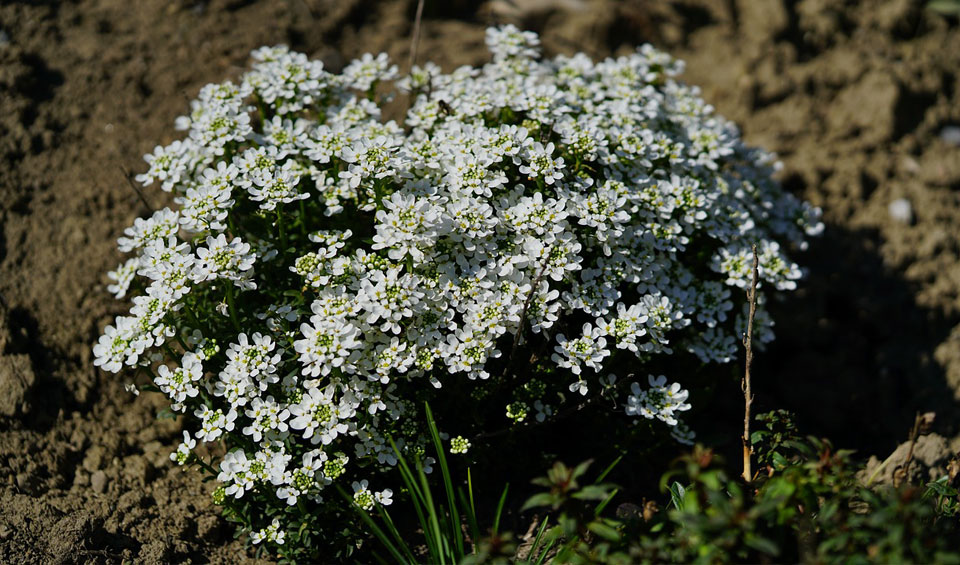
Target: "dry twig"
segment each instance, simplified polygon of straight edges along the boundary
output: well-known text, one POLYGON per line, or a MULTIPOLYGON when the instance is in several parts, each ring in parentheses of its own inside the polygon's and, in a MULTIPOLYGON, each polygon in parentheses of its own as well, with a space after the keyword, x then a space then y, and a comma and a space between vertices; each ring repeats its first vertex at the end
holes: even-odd
POLYGON ((130 187, 139 197, 141 201, 146 207, 148 211, 153 209, 140 188, 137 186, 133 180, 133 175, 125 167, 121 166, 120 168, 123 175, 125 179, 130 187))
POLYGON ((743 339, 743 344, 745 348, 745 369, 741 387, 744 394, 744 429, 742 439, 743 461, 743 469, 742 478, 749 484, 752 480, 752 465, 751 461, 752 451, 750 440, 750 425, 753 396, 751 386, 751 369, 753 357, 752 342, 753 329, 756 310, 756 296, 759 280, 759 264, 757 248, 755 244, 752 250, 753 254, 752 283, 748 293, 749 307, 749 314, 747 332, 743 339))
POLYGON ((413 33, 409 60, 408 69, 408 73, 416 63, 420 39, 422 16, 425 0, 418 0, 414 23, 413 33))
POLYGON ((927 434, 934 420, 935 416, 932 412, 922 414, 917 411, 910 433, 909 441, 910 441, 907 457, 904 463, 896 468, 893 475, 893 484, 895 488, 899 487, 907 478, 910 465, 914 457, 914 452, 919 436, 927 434))

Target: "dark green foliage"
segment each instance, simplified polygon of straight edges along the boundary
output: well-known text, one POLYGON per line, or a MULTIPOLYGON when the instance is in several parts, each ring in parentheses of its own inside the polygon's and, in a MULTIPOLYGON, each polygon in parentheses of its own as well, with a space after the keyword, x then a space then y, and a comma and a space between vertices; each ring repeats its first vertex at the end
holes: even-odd
MULTIPOLYGON (((774 412, 758 418, 767 428, 754 434, 758 458, 767 468, 754 483, 747 485, 726 470, 712 451, 699 446, 662 478, 661 488, 669 498, 666 511, 650 512, 650 503, 645 504, 642 515, 635 505, 620 504, 618 518, 606 518, 577 509, 576 500, 600 498, 594 488, 570 488, 557 492, 556 470, 536 483, 551 486, 551 491, 534 496, 526 505, 558 511, 560 525, 547 532, 564 541, 556 557, 560 563, 702 562, 819 562, 823 563, 912 562, 960 563, 960 497, 947 476, 922 487, 907 485, 869 489, 862 485, 847 451, 835 450, 829 441, 813 438, 799 439, 788 413, 774 412)), ((610 485, 602 485, 604 492, 616 494, 610 485)))
POLYGON ((662 510, 656 501, 626 502, 615 485, 604 481, 619 459, 598 474, 591 476, 591 460, 571 468, 559 462, 531 483, 543 490, 528 498, 521 511, 537 513, 531 535, 524 536, 498 529, 508 490, 503 490, 491 528, 481 537, 470 480, 466 491, 455 492, 432 418, 428 420, 439 459, 445 499, 431 497, 428 479, 418 464, 416 477, 405 462, 400 465, 425 538, 426 552, 417 553, 394 527, 386 511, 379 510, 387 531, 368 517, 367 522, 395 562, 468 563, 609 563, 613 564, 676 562, 713 563, 742 562, 887 563, 960 563, 960 500, 956 471, 926 485, 864 486, 848 451, 834 449, 829 441, 798 435, 789 412, 777 411, 757 416, 765 428, 752 434, 760 472, 752 484, 746 484, 711 450, 700 446, 677 460, 661 480, 662 510))

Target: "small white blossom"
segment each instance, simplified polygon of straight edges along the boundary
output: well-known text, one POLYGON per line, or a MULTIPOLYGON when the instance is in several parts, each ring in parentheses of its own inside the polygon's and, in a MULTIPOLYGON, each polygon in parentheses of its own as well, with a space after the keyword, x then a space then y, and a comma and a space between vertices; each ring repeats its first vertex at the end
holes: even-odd
POLYGON ((692 407, 685 402, 689 395, 688 391, 682 389, 678 382, 665 387, 667 380, 663 375, 656 377, 649 375, 648 380, 650 387, 643 390, 638 383, 631 383, 631 390, 625 410, 628 415, 641 416, 650 419, 656 418, 671 426, 677 425, 676 412, 688 410, 692 407))

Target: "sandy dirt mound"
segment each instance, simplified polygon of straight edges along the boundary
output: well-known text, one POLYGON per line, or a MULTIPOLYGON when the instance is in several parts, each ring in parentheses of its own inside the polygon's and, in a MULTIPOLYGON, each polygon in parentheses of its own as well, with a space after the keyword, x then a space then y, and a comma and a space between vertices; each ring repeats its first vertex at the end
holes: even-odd
MULTIPOLYGON (((407 58, 415 1, 309 0, 258 2, 239 0, 90 0, 58 3, 4 2, 0 10, 0 340, 0 562, 235 562, 245 551, 209 504, 209 487, 167 460, 180 434, 176 422, 155 419, 161 398, 126 394, 121 378, 94 371, 90 349, 101 328, 122 309, 105 291, 105 272, 121 261, 113 241, 144 209, 123 171, 142 171, 141 155, 176 137, 171 124, 203 84, 240 74, 251 48, 284 42, 337 68, 361 52, 386 50, 402 64, 407 58)), ((705 98, 742 127, 747 140, 781 154, 785 186, 824 208, 828 231, 799 261, 811 274, 796 298, 775 308, 779 342, 758 360, 759 408, 781 406, 796 410, 806 431, 830 435, 841 445, 888 453, 903 439, 917 410, 937 410, 939 432, 949 438, 957 433, 956 402, 960 392, 960 272, 960 149, 947 133, 960 122, 960 34, 957 23, 924 11, 919 1, 729 0, 676 2, 555 0, 470 1, 428 2, 420 55, 449 67, 484 62, 483 29, 489 23, 510 21, 542 33, 546 51, 607 56, 649 41, 688 61, 687 82, 702 86, 705 98)), ((157 206, 162 195, 152 192, 147 197, 157 206)))

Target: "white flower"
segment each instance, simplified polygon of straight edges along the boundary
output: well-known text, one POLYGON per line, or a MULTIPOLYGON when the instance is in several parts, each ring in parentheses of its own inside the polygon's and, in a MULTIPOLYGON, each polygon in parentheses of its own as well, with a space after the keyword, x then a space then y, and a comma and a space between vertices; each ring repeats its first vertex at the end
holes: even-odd
POLYGON ((145 155, 144 159, 149 165, 149 170, 145 173, 136 176, 136 180, 147 186, 156 181, 160 181, 163 190, 169 192, 177 185, 188 172, 188 166, 191 156, 192 145, 178 140, 167 146, 156 146, 153 153, 145 155))
POLYGON ((215 440, 221 436, 224 432, 229 432, 234 429, 237 412, 231 408, 228 412, 224 413, 222 409, 213 410, 206 406, 203 406, 195 411, 194 415, 202 420, 201 429, 195 433, 195 437, 205 442, 210 442, 215 440))
POLYGON ((137 318, 131 317, 118 317, 115 321, 115 326, 108 324, 93 351, 95 356, 94 365, 114 373, 119 372, 124 364, 131 366, 135 365, 147 346, 153 344, 153 337, 140 329, 137 318))
POLYGON ((142 248, 155 241, 165 241, 171 236, 175 236, 179 229, 180 213, 167 208, 155 212, 149 219, 136 218, 133 226, 126 228, 124 232, 126 236, 118 239, 118 247, 120 251, 127 252, 142 248))
POLYGON ((116 270, 108 272, 108 277, 116 283, 107 286, 107 290, 117 298, 123 298, 126 294, 140 266, 139 257, 133 257, 118 266, 116 270))
POLYGON ((351 87, 361 91, 370 90, 375 83, 382 80, 391 80, 397 76, 397 66, 389 64, 389 59, 386 53, 381 53, 375 57, 371 53, 366 53, 359 59, 352 62, 343 69, 343 76, 351 87))
POLYGON ((192 451, 196 447, 196 442, 187 431, 183 431, 183 435, 184 439, 175 452, 171 453, 170 458, 173 461, 182 466, 187 462, 192 451))
POLYGON ((297 430, 303 430, 303 439, 310 439, 313 444, 322 443, 326 445, 330 444, 338 435, 346 432, 349 427, 339 421, 341 410, 334 401, 334 390, 331 386, 324 389, 311 388, 303 395, 303 399, 300 403, 289 406, 290 413, 293 418, 289 423, 290 428, 297 430))
POLYGON ((676 412, 688 410, 692 407, 685 402, 689 395, 689 391, 681 389, 679 383, 672 383, 669 387, 664 385, 668 382, 664 375, 656 377, 649 375, 648 380, 650 388, 644 390, 636 383, 631 383, 631 390, 625 410, 628 415, 641 416, 650 419, 656 418, 671 426, 677 425, 676 412))
POLYGON ((368 481, 364 479, 358 482, 353 482, 352 485, 354 492, 353 498, 355 503, 364 510, 368 511, 373 509, 378 498, 368 489, 368 481))
MULTIPOLYGON (((558 344, 555 348, 556 353, 551 357, 560 367, 568 368, 576 375, 581 375, 583 365, 598 371, 602 368, 603 360, 610 355, 610 351, 606 348, 607 342, 602 329, 594 327, 588 323, 582 327, 583 333, 581 337, 571 340, 560 333, 557 337, 558 344)), ((571 385, 571 390, 577 390, 582 394, 586 394, 586 385, 579 380, 575 387, 571 385)))
POLYGON ((244 413, 251 420, 250 424, 242 429, 243 434, 251 436, 254 442, 259 442, 266 436, 282 438, 289 427, 286 421, 289 417, 289 410, 283 405, 274 400, 273 396, 267 396, 264 400, 259 397, 253 398, 249 407, 244 413))
POLYGON ((285 532, 281 529, 281 525, 278 518, 274 518, 269 526, 260 530, 251 533, 251 541, 255 544, 259 544, 265 541, 274 543, 278 545, 283 545, 285 540, 285 532))
POLYGON ((172 370, 166 365, 161 365, 158 369, 157 377, 154 382, 161 391, 169 397, 175 410, 182 411, 184 402, 189 398, 197 397, 199 390, 197 384, 203 376, 203 370, 200 359, 194 352, 188 352, 183 356, 181 366, 172 370))
POLYGON ((300 331, 304 338, 294 342, 294 349, 299 355, 299 360, 304 365, 303 373, 308 376, 326 376, 334 369, 353 370, 354 366, 348 361, 351 357, 351 351, 361 346, 359 339, 360 330, 352 324, 336 317, 317 314, 310 318, 310 323, 301 324, 300 331))
POLYGON ((537 34, 527 31, 522 31, 510 24, 499 27, 491 27, 486 30, 486 43, 496 60, 511 58, 535 58, 539 53, 538 47, 540 43, 537 34))
POLYGON ((429 250, 437 235, 436 228, 440 219, 439 210, 426 199, 417 199, 415 195, 396 192, 383 200, 383 208, 376 213, 377 232, 373 237, 372 250, 388 249, 388 258, 397 261, 401 260, 408 254, 416 261, 422 261, 424 257, 424 250, 429 250))
POLYGON ((629 350, 636 353, 638 349, 637 339, 646 335, 645 323, 649 320, 644 307, 640 304, 635 304, 627 308, 623 303, 617 303, 617 317, 609 321, 602 319, 598 321, 598 327, 608 336, 614 338, 617 348, 629 350))
POLYGON ((199 232, 208 230, 221 231, 225 230, 227 226, 224 222, 235 202, 232 198, 232 186, 239 173, 237 166, 220 161, 216 169, 208 168, 204 170, 200 179, 199 186, 187 188, 184 196, 178 199, 181 215, 179 221, 185 229, 195 232, 199 232))
POLYGON ((225 235, 221 233, 214 237, 209 235, 206 239, 206 247, 199 247, 196 252, 197 258, 191 277, 194 281, 201 282, 222 278, 232 281, 241 288, 256 288, 256 284, 251 280, 253 267, 256 257, 251 251, 250 244, 236 238, 228 242, 225 235))
POLYGON ((392 504, 392 497, 393 493, 392 489, 385 489, 375 493, 374 497, 375 497, 376 502, 382 506, 387 506, 392 504))
POLYGON ((551 156, 555 153, 555 145, 551 142, 545 146, 538 142, 536 142, 528 149, 524 158, 524 162, 519 166, 519 173, 527 175, 532 179, 540 179, 548 185, 552 185, 557 181, 563 178, 564 159, 561 156, 555 159, 551 156))
POLYGON ((410 274, 400 275, 400 268, 391 268, 386 271, 377 270, 370 273, 369 277, 361 281, 360 290, 357 300, 362 309, 368 314, 363 321, 369 324, 374 324, 380 322, 380 330, 384 332, 399 333, 401 329, 399 322, 405 318, 413 316, 415 308, 419 303, 424 294, 418 290, 415 276, 410 274))
POLYGON ((299 192, 297 187, 300 181, 300 173, 287 164, 268 173, 264 173, 254 176, 252 184, 247 188, 251 200, 260 202, 260 209, 271 211, 281 204, 289 203, 308 198, 309 194, 299 192))
MULTIPOLYGON (((196 419, 172 458, 179 463, 192 462, 196 443, 217 441, 227 451, 212 450, 210 462, 222 484, 215 497, 245 497, 253 517, 253 542, 282 545, 294 507, 308 500, 319 521, 328 522, 337 504, 322 504, 325 489, 354 482, 354 499, 363 509, 391 503, 393 492, 370 489, 398 459, 388 438, 414 453, 429 442, 417 411, 422 400, 450 393, 489 403, 473 381, 492 378, 506 387, 495 395, 499 408, 476 412, 518 422, 545 421, 564 409, 561 404, 611 396, 618 388, 611 369, 649 363, 656 354, 660 363, 731 362, 745 328, 744 292, 752 280, 752 244, 758 245, 761 286, 770 293, 794 289, 803 272, 788 257, 823 227, 818 210, 784 192, 772 179, 774 156, 743 145, 735 126, 716 115, 695 90, 675 80, 683 65, 647 45, 628 55, 595 63, 583 55, 541 61, 537 35, 506 25, 486 32, 493 61, 481 67, 461 67, 446 75, 430 63, 393 85, 397 70, 383 54, 349 62, 339 76, 282 45, 253 51, 254 66, 238 81, 207 85, 176 124, 186 137, 150 153, 141 182, 170 192, 173 205, 136 220, 117 241, 130 258, 110 274, 109 292, 130 302, 130 310, 106 327, 94 348, 94 365, 116 373, 125 367, 149 369, 173 408, 196 419), (408 91, 412 102, 403 122, 385 119, 392 86, 408 91)), ((665 422, 679 442, 693 439, 678 417, 690 407, 688 390, 651 376, 649 386, 631 385, 625 413, 665 422)), ((769 313, 760 307, 753 332, 757 346, 773 338, 769 313)), ((456 436, 449 449, 461 454, 470 442, 456 436)))

